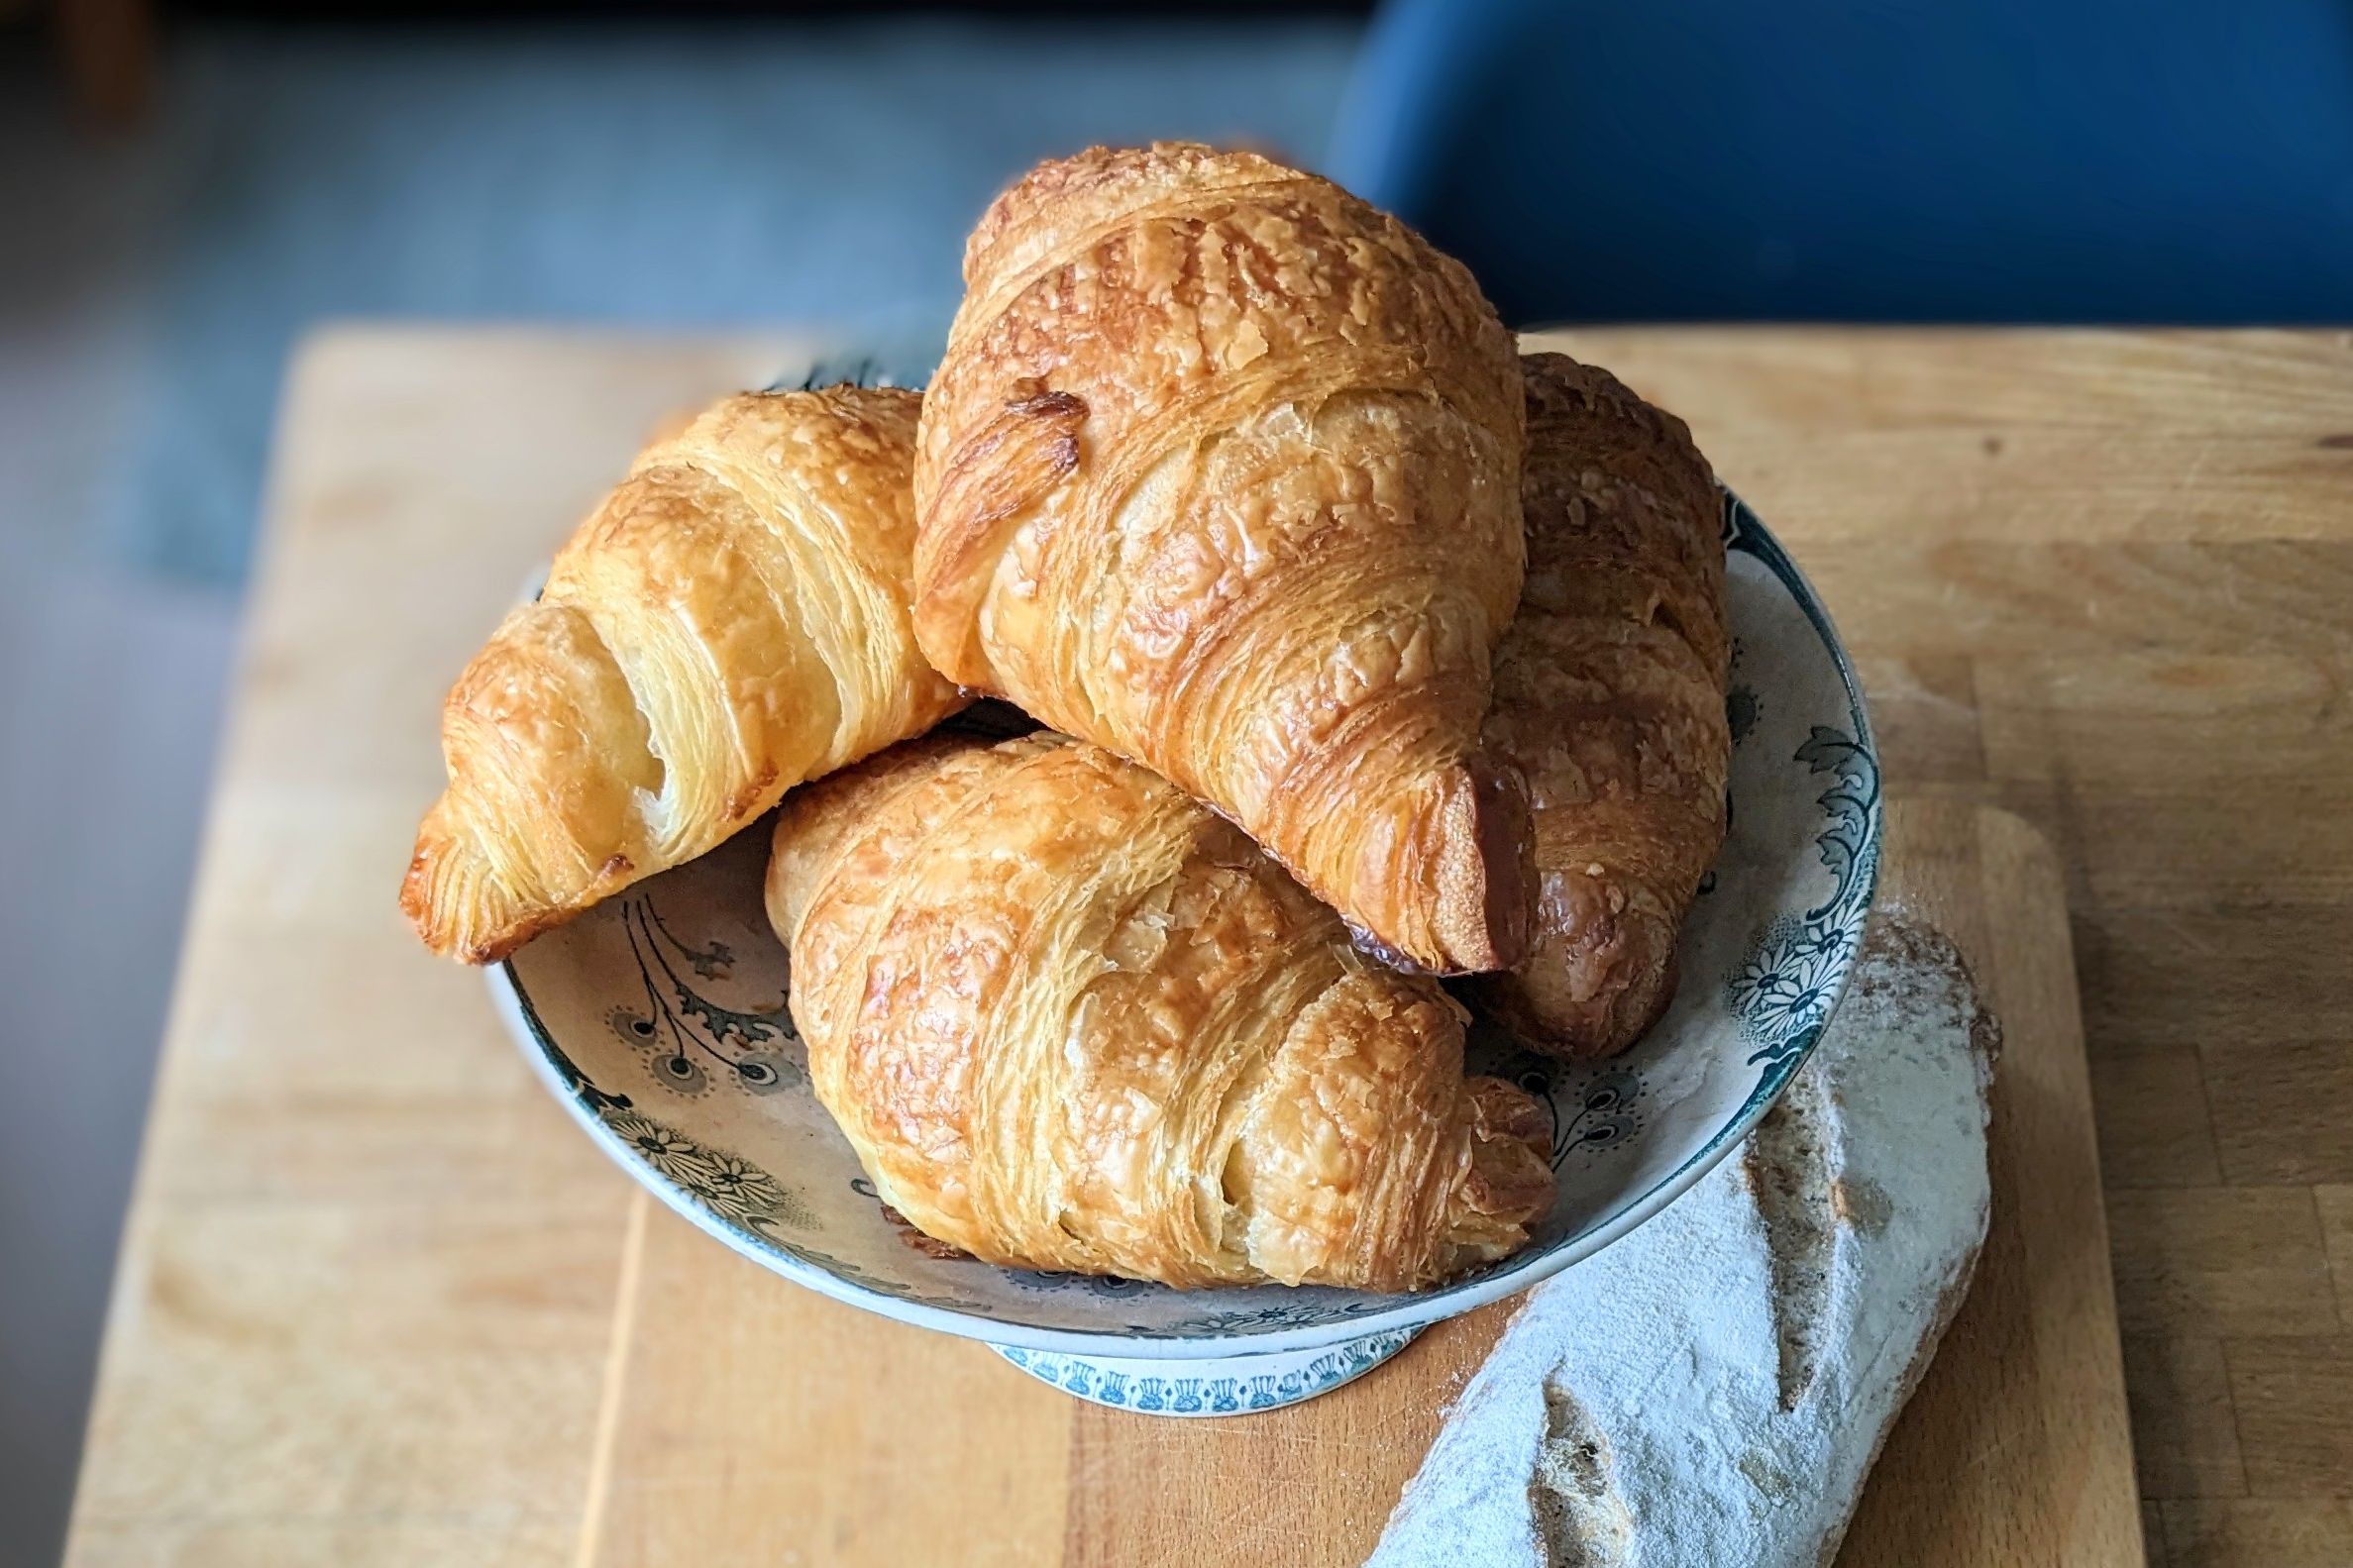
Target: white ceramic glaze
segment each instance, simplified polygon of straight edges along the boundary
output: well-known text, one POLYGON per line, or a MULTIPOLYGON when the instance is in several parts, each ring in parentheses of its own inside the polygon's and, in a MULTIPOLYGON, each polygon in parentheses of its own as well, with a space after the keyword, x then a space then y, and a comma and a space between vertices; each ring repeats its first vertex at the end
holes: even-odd
POLYGON ((1730 707, 1735 742, 1729 839, 1685 926, 1680 991, 1658 1028, 1622 1058, 1582 1067, 1529 1053, 1484 1021, 1474 1029, 1472 1067, 1513 1078, 1551 1106, 1559 1200, 1526 1251, 1443 1288, 1402 1296, 1271 1287, 1181 1292, 1136 1282, 1012 1271, 916 1251, 880 1207, 848 1145, 816 1102, 785 1004, 788 965, 761 909, 766 831, 758 826, 696 862, 650 880, 530 944, 488 976, 500 1007, 532 1063, 590 1135, 652 1192, 717 1239, 797 1283, 886 1315, 1030 1353, 1095 1360, 1094 1388, 1112 1363, 1219 1360, 1332 1349, 1430 1323, 1530 1286, 1604 1246, 1657 1212, 1738 1143, 1810 1052, 1844 986, 1870 904, 1880 832, 1877 769, 1859 690, 1825 613, 1771 537, 1735 498, 1724 509, 1735 647, 1730 707))

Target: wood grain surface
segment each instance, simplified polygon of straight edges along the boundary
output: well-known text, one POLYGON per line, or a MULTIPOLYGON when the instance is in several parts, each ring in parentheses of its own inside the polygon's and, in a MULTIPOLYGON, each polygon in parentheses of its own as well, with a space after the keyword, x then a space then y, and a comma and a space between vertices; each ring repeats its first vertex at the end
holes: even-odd
MULTIPOLYGON (((416 952, 389 902, 417 813, 435 790, 438 697, 514 589, 667 412, 804 357, 799 342, 350 329, 312 341, 292 373, 273 480, 272 521, 113 1307, 68 1554, 74 1564, 1113 1562, 1216 1548, 1226 1561, 1354 1561, 1499 1316, 1447 1324, 1357 1386, 1284 1415, 1186 1428, 1095 1411, 1031 1384, 984 1350, 895 1326, 786 1287, 647 1203, 564 1119, 498 1033, 478 982, 416 952)), ((2353 814, 2344 809, 2353 755, 2353 342, 2347 335, 1711 331, 1578 333, 1562 342, 1674 408, 1811 574, 1863 660, 1905 840, 1891 884, 1950 921, 2012 1025, 2003 1149, 2074 1147, 2079 1167, 2023 1179, 2004 1153, 2005 1240, 1875 1481, 1847 1562, 2105 1562, 2129 1540, 2100 1412, 2073 1393, 2097 1381, 2106 1260, 2112 1256, 2151 1559, 2179 1565, 2353 1562, 2353 814), (2068 1100, 2068 956, 2031 839, 1976 801, 2018 811, 2053 845, 2070 905, 2108 1202, 2105 1241, 2068 1100), (2000 1456, 2016 1441, 2078 1458, 2022 1475, 2000 1456), (2009 1478, 2009 1506, 1966 1504, 1988 1465, 2009 1478)))

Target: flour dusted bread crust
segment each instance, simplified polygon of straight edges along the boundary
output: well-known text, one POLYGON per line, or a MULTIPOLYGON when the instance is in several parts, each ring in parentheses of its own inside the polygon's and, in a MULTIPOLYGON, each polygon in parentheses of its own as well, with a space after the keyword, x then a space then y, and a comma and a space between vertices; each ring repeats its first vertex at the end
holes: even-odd
POLYGON ((1520 956, 1529 906, 1525 794, 1516 776, 1477 755, 1492 650, 1520 595, 1522 392, 1511 341, 1466 271, 1398 223, 1327 182, 1255 156, 1163 144, 1043 163, 997 200, 966 248, 966 294, 925 404, 917 465, 916 634, 937 668, 962 684, 1012 698, 1047 724, 1133 758, 1229 815, 1384 952, 1436 973, 1495 970, 1520 956))
POLYGON ((806 1045, 814 1092, 848 1136, 882 1200, 930 1237, 998 1265, 1127 1276, 1183 1287, 1274 1281, 1402 1292, 1515 1251, 1552 1198, 1548 1119, 1532 1098, 1500 1080, 1464 1078, 1462 1017, 1435 984, 1390 972, 1353 951, 1338 920, 1229 824, 1150 772, 1090 745, 1044 732, 999 743, 931 736, 791 794, 779 816, 767 890, 769 915, 793 956, 792 1014, 806 1045))
POLYGON ((1522 601, 1495 657, 1495 700, 1483 729, 1488 750, 1524 771, 1532 796, 1538 892, 1529 952, 1512 972, 1471 981, 1472 994, 1536 1045, 1572 1057, 1607 1056, 1633 1043, 1672 998, 1679 925, 1723 839, 1730 745, 1725 710, 1729 645, 1718 491, 1682 421, 1648 404, 1606 371, 1554 353, 1526 357, 1528 443, 1522 486, 1529 567, 1522 601))
POLYGON ((451 689, 442 720, 448 788, 423 821, 399 901, 429 948, 477 963, 501 958, 530 936, 635 882, 702 853, 772 806, 787 788, 928 727, 962 699, 920 657, 909 621, 912 451, 918 393, 844 387, 728 397, 647 450, 559 554, 539 599, 511 611, 451 689))
POLYGON ((1824 1567, 1832 1561, 1880 1447, 1966 1296, 1989 1222, 1986 1115, 1999 1035, 1953 944, 1933 928, 1891 912, 1880 919, 1859 958, 1852 988, 1815 1053, 1742 1150, 1632 1234, 1535 1291, 1460 1398, 1393 1514, 1366 1568, 1551 1568, 1824 1567))

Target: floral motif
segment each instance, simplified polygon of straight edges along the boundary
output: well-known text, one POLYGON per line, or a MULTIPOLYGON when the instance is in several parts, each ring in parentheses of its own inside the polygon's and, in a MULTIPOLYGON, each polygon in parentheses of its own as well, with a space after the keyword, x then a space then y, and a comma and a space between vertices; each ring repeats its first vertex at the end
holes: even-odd
POLYGON ((652 1063, 651 1070, 656 1081, 676 1094, 689 1097, 698 1097, 708 1090, 710 1083, 709 1077, 698 1062, 682 1051, 660 1057, 652 1063))
POLYGON ((807 1073, 802 1065, 779 1051, 755 1052, 737 1059, 734 1065, 735 1080, 752 1095, 771 1095, 785 1088, 807 1083, 807 1073))
POLYGON ((1246 1371, 1253 1358, 1211 1364, 1209 1375, 1193 1376, 1170 1371, 1150 1375, 1080 1357, 1008 1346, 994 1346, 1007 1361, 1053 1387, 1105 1406, 1146 1413, 1213 1415, 1271 1410, 1305 1400, 1350 1380, 1395 1354, 1413 1336, 1413 1329, 1392 1329, 1344 1342, 1300 1365, 1259 1373, 1246 1371))
POLYGON ((702 1179, 706 1169, 703 1149, 685 1135, 638 1112, 627 1110, 606 1114, 605 1123, 638 1157, 666 1178, 692 1192, 702 1179))
POLYGON ((815 1225, 814 1217, 803 1200, 767 1172, 729 1151, 709 1148, 636 1109, 607 1107, 601 1114, 603 1123, 651 1168, 714 1214, 765 1234, 775 1224, 804 1230, 815 1225))
POLYGON ((762 1226, 780 1222, 798 1228, 813 1228, 814 1217, 801 1200, 766 1172, 730 1153, 714 1152, 709 1155, 704 1181, 695 1195, 716 1212, 749 1225, 762 1226))
POLYGON ((1746 740, 1763 714, 1763 706, 1756 690, 1740 684, 1729 691, 1726 698, 1726 717, 1730 739, 1736 747, 1746 740))
POLYGON ((622 1005, 617 1005, 608 1009, 604 1015, 607 1026, 622 1043, 637 1047, 651 1047, 659 1043, 660 1031, 654 1017, 640 1010, 622 1005))
POLYGON ((1551 1118, 1551 1165, 1558 1172, 1572 1151, 1598 1153, 1630 1142, 1645 1124, 1636 1109, 1647 1094, 1641 1076, 1620 1062, 1588 1074, 1573 1093, 1563 1093, 1562 1076, 1572 1064, 1552 1056, 1523 1049, 1482 1070, 1501 1076, 1532 1095, 1551 1118))
POLYGON ((1767 927, 1728 986, 1730 1005, 1756 1049, 1749 1061, 1775 1069, 1792 1063, 1809 1051, 1825 1025, 1869 904, 1878 851, 1879 784, 1876 760, 1869 750, 1838 730, 1817 725, 1793 757, 1815 773, 1832 773, 1835 782, 1819 798, 1830 820, 1818 840, 1821 858, 1835 878, 1832 895, 1799 919, 1785 916, 1767 927))
POLYGON ((1793 920, 1777 921, 1731 983, 1734 1005, 1756 1030, 1768 1039, 1782 1040, 1815 1022, 1835 985, 1840 966, 1836 943, 1822 940, 1793 920))
MULTIPOLYGON (((1342 1320, 1387 1309, 1394 1303, 1383 1297, 1349 1295, 1303 1302, 1290 1300, 1262 1307, 1225 1308, 1202 1311, 1185 1320, 1185 1335, 1285 1327, 1342 1320)), ((1160 1331, 1131 1323, 1128 1330, 1144 1337, 1162 1337, 1160 1331)))
POLYGON ((655 1081, 674 1093, 696 1098, 712 1088, 713 1072, 748 1095, 769 1095, 788 1085, 807 1082, 805 1068, 794 1053, 801 1043, 781 997, 774 1007, 750 1011, 729 1007, 689 984, 679 965, 704 981, 730 978, 736 957, 727 942, 689 943, 674 934, 650 896, 642 891, 621 900, 620 914, 638 970, 646 1006, 614 1006, 605 1017, 616 1036, 636 1046, 670 1048, 650 1065, 655 1081))
POLYGON ((1613 1065, 1592 1075, 1571 1101, 1577 1108, 1563 1121, 1557 1111, 1552 1164, 1557 1171, 1571 1150, 1597 1152, 1630 1143, 1645 1123, 1636 1109, 1646 1095, 1642 1079, 1630 1069, 1613 1065))
POLYGON ((1042 1293, 1076 1290, 1098 1299, 1113 1300, 1146 1293, 1154 1289, 1152 1283, 1114 1276, 1092 1276, 1063 1272, 1012 1269, 1005 1271, 1006 1279, 1020 1290, 1042 1293))

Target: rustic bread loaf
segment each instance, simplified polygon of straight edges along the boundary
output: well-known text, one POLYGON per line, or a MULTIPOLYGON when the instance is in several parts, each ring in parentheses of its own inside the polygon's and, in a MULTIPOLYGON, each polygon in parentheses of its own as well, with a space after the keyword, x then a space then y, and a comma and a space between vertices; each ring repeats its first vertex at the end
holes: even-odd
POLYGON ((1812 1061, 1742 1151, 1634 1235, 1535 1292, 1465 1392, 1391 1517, 1371 1561, 1378 1568, 1475 1563, 1539 1568, 1663 1568, 1704 1563, 1808 1568, 1832 1562, 1872 1464, 1967 1291, 1987 1223, 1986 1112, 1997 1033, 1954 948, 1939 932, 1885 917, 1864 952, 1850 995, 1812 1061))

